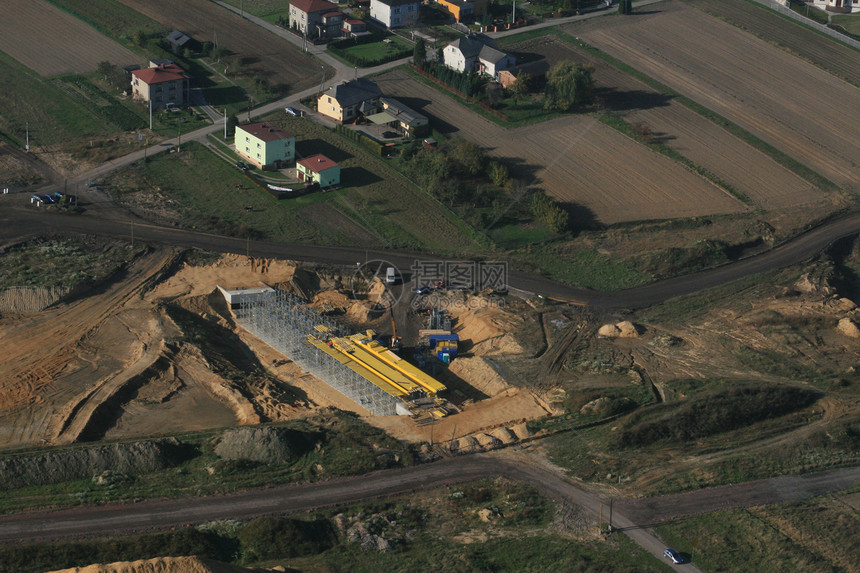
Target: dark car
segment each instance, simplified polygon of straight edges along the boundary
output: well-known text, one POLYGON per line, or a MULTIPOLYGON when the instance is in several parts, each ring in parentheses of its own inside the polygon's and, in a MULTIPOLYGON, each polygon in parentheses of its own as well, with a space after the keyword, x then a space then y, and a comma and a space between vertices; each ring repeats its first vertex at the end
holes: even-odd
POLYGON ((399 134, 395 132, 390 131, 386 131, 382 133, 383 138, 387 138, 386 139, 399 137, 399 134))
POLYGON ((299 117, 302 116, 302 112, 299 110, 293 107, 285 107, 285 112, 290 115, 299 117))
POLYGON ((421 286, 416 290, 416 294, 419 295, 426 295, 433 291, 432 290, 429 286, 421 286))
POLYGON ((52 204, 56 203, 56 201, 52 196, 48 194, 45 194, 40 196, 45 204, 52 204))
POLYGON ((241 161, 237 161, 235 166, 243 171, 247 171, 249 169, 248 165, 241 161))

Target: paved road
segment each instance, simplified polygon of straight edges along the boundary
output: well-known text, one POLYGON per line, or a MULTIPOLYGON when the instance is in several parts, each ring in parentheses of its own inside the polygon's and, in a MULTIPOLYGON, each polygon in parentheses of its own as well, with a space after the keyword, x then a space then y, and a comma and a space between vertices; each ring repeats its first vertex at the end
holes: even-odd
MULTIPOLYGON (((583 509, 593 521, 600 515, 608 519, 607 501, 573 484, 557 472, 537 462, 530 455, 504 452, 457 457, 404 469, 384 470, 361 476, 337 479, 319 483, 275 487, 231 495, 150 501, 134 504, 79 508, 56 511, 29 513, 0 517, 0 544, 63 539, 109 534, 117 535, 149 530, 160 530, 224 519, 248 519, 261 516, 303 512, 490 477, 501 476, 531 484, 557 503, 571 504, 583 509)), ((650 499, 645 502, 616 503, 612 524, 660 559, 665 545, 645 528, 664 519, 718 510, 806 499, 852 487, 860 483, 860 468, 846 468, 797 477, 788 476, 650 499)), ((691 566, 687 570, 698 570, 691 566)))

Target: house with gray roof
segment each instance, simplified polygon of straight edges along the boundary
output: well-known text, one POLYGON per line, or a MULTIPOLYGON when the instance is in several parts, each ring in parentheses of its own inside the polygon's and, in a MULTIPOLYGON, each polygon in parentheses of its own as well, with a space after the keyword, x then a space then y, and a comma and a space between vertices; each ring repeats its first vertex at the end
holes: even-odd
POLYGON ((479 36, 467 36, 459 39, 445 46, 443 51, 444 65, 459 72, 468 72, 472 71, 489 76, 496 80, 499 71, 512 67, 516 64, 516 58, 500 50, 490 38, 479 36))
POLYGON ((364 78, 358 78, 331 87, 318 98, 316 111, 341 123, 348 123, 353 121, 361 115, 368 116, 380 111, 380 99, 382 93, 379 87, 373 82, 364 78))

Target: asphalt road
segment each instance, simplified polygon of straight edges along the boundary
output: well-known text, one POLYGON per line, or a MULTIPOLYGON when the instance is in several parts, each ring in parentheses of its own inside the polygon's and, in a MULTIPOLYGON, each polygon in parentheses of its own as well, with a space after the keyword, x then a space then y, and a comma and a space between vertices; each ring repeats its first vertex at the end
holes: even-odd
MULTIPOLYGON (((582 508, 592 520, 602 515, 608 521, 608 501, 580 488, 526 454, 503 452, 457 457, 402 469, 384 470, 361 476, 336 479, 320 483, 282 486, 224 496, 199 497, 29 513, 0 517, 0 544, 45 541, 104 535, 121 535, 144 531, 162 530, 226 519, 247 519, 269 515, 280 515, 309 511, 479 479, 500 476, 531 484, 557 503, 582 508)), ((614 505, 613 526, 660 559, 666 545, 646 528, 665 519, 718 510, 800 500, 850 488, 860 483, 860 467, 833 470, 802 476, 787 476, 637 501, 623 501, 614 505)), ((691 563, 684 570, 697 571, 691 563)))

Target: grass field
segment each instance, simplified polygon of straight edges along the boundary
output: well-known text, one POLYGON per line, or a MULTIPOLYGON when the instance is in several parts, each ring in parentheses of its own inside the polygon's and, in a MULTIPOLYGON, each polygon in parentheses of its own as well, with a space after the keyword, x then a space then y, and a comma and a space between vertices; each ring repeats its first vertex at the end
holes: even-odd
POLYGON ((282 0, 224 0, 224 2, 248 13, 261 18, 271 23, 277 23, 279 17, 288 18, 289 8, 282 0))
POLYGON ((297 149, 300 157, 323 153, 341 163, 343 189, 334 192, 318 193, 277 201, 263 190, 256 187, 231 164, 217 157, 198 144, 183 145, 181 154, 164 154, 109 178, 110 187, 121 196, 135 189, 160 188, 162 193, 177 201, 184 215, 184 223, 240 236, 252 235, 276 240, 348 245, 404 247, 444 252, 475 247, 469 237, 470 230, 438 204, 379 160, 369 157, 364 151, 320 126, 299 118, 282 118, 277 118, 283 128, 297 136, 297 149))
POLYGON ((681 519, 656 527, 657 534, 676 550, 692 555, 696 564, 706 571, 781 573, 787 571, 824 572, 841 571, 856 571, 860 558, 860 546, 856 541, 856 532, 860 526, 860 515, 857 510, 860 496, 855 490, 810 500, 755 508, 716 512, 711 514, 681 519))
POLYGON ((856 14, 832 14, 832 23, 843 28, 849 33, 856 36, 860 36, 860 15, 856 14))
POLYGON ((29 123, 31 149, 65 144, 82 138, 104 136, 116 130, 110 122, 100 117, 93 110, 70 97, 56 85, 40 76, 0 51, 0 84, 16 88, 0 90, 0 136, 22 148, 25 142, 26 123, 29 123))

